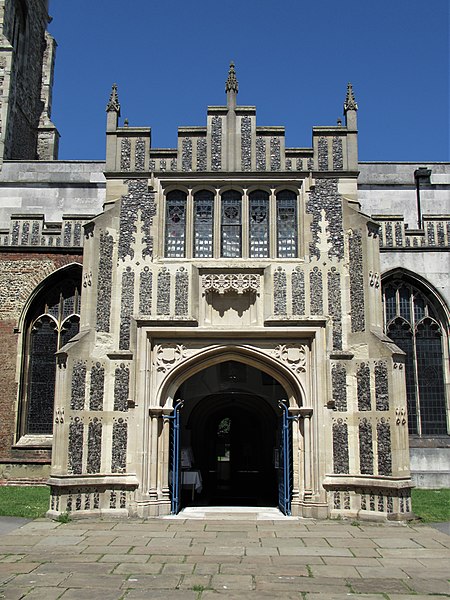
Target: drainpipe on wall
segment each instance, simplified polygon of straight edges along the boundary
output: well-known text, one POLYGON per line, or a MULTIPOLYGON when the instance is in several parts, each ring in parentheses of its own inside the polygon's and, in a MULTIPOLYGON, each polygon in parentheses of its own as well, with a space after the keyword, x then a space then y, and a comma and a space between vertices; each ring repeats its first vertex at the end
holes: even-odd
POLYGON ((420 183, 421 181, 426 184, 430 184, 431 170, 425 167, 420 167, 414 171, 414 176, 416 184, 417 211, 418 229, 422 229, 422 217, 420 195, 420 183))

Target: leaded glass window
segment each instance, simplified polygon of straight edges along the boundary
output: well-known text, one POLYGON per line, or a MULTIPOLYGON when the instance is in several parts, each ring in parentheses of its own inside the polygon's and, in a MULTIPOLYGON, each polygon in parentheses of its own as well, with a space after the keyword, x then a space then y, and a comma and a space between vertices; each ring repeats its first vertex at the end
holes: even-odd
POLYGON ((249 232, 250 236, 249 245, 249 255, 253 258, 264 258, 269 256, 269 196, 267 192, 261 191, 255 191, 249 194, 249 232))
POLYGON ((214 210, 214 195, 211 191, 204 190, 196 193, 194 197, 194 256, 197 257, 211 258, 213 255, 213 232, 214 210))
POLYGON ((295 193, 289 190, 283 190, 277 194, 277 255, 281 258, 296 258, 298 253, 297 214, 297 197, 295 193))
POLYGON ((66 277, 42 290, 31 305, 27 322, 27 359, 25 379, 25 400, 23 408, 24 420, 22 433, 47 435, 52 433, 53 419, 54 391, 56 372, 56 360, 55 353, 72 339, 79 332, 80 287, 81 269, 77 267, 70 269, 66 277))
POLYGON ((230 190, 222 193, 221 204, 221 256, 227 258, 233 258, 240 257, 242 245, 241 241, 242 231, 242 223, 241 216, 242 212, 241 195, 238 191, 230 190))
POLYGON ((390 282, 384 286, 383 293, 386 333, 406 354, 405 370, 407 395, 409 433, 413 434, 426 435, 445 435, 447 431, 446 408, 446 398, 444 380, 443 327, 438 312, 427 294, 408 282, 402 280, 390 282))
POLYGON ((186 219, 186 194, 178 190, 167 193, 166 202, 165 240, 165 256, 169 258, 181 258, 185 256, 186 219))

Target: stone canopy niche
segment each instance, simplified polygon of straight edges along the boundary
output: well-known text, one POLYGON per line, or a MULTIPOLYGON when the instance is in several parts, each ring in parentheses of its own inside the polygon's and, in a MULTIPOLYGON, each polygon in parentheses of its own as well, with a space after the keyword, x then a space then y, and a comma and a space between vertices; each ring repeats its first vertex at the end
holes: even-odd
POLYGON ((203 273, 200 278, 201 296, 207 301, 202 306, 200 318, 205 325, 244 327, 251 325, 259 324, 261 311, 259 309, 260 300, 261 273, 243 271, 223 272, 215 272, 203 273))

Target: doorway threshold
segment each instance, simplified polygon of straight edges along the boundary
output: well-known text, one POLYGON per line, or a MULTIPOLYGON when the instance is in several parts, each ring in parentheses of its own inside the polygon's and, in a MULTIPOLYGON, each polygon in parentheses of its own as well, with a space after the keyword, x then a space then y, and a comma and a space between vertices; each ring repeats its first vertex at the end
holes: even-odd
POLYGON ((300 517, 286 517, 277 507, 227 506, 200 506, 196 507, 187 507, 183 509, 176 515, 170 515, 164 518, 188 519, 219 520, 241 520, 245 521, 276 520, 298 520, 300 517))

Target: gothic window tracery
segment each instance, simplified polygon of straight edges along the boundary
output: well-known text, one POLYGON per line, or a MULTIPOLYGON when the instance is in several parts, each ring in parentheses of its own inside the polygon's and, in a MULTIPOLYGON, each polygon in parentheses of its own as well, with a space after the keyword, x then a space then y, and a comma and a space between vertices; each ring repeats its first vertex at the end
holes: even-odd
POLYGON ((297 196, 293 191, 287 190, 283 190, 278 193, 276 198, 277 202, 277 255, 281 258, 294 258, 298 256, 297 222, 297 196))
POLYGON ((207 190, 198 191, 194 196, 194 256, 209 258, 213 257, 213 239, 214 217, 214 194, 207 190))
POLYGON ((169 258, 180 258, 185 256, 186 213, 186 194, 178 190, 167 193, 166 204, 166 220, 165 243, 165 255, 169 258))
POLYGON ((269 193, 258 190, 249 194, 249 212, 250 246, 249 252, 250 257, 261 258, 269 257, 269 193))
POLYGON ((405 371, 407 394, 409 433, 421 435, 447 435, 446 395, 444 382, 446 363, 444 356, 445 321, 432 297, 408 281, 393 279, 384 284, 383 295, 385 318, 385 328, 388 335, 406 354, 405 371))
POLYGON ((235 258, 241 256, 241 248, 242 222, 241 217, 242 213, 241 196, 239 192, 232 190, 222 193, 221 204, 221 256, 227 258, 235 258))

